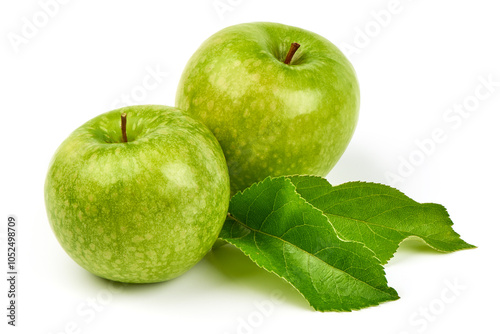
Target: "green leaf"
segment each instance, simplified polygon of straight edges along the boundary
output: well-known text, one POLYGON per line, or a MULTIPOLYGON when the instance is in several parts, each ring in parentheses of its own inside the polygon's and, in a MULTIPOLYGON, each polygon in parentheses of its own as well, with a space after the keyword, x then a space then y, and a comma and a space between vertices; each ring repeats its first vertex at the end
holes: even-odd
POLYGON ((323 213, 305 201, 296 191, 294 184, 286 177, 267 179, 246 189, 243 193, 236 194, 231 200, 228 217, 220 235, 222 239, 238 247, 259 266, 283 278, 295 287, 309 302, 314 309, 321 311, 348 311, 363 308, 399 298, 395 290, 387 286, 383 267, 371 251, 360 243, 344 241, 339 238, 328 219, 323 213))
POLYGON ((326 215, 342 239, 360 242, 372 250, 382 263, 386 263, 394 254, 402 241, 411 236, 419 237, 434 249, 444 252, 450 252, 465 249, 476 248, 461 239, 459 235, 452 228, 453 224, 445 208, 441 205, 430 203, 421 204, 409 198, 399 191, 388 186, 374 183, 350 182, 334 187, 326 180, 319 177, 307 176, 293 176, 288 177, 296 187, 296 191, 307 201, 326 215))

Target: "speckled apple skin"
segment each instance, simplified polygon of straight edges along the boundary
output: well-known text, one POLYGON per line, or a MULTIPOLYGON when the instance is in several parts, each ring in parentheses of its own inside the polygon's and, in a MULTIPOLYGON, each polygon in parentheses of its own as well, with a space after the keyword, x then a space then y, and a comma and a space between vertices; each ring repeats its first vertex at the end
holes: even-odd
POLYGON ((144 283, 165 281, 181 275, 199 261, 209 250, 217 238, 226 217, 230 193, 227 166, 220 146, 210 131, 202 124, 175 108, 149 105, 122 108, 98 116, 83 125, 71 134, 57 150, 50 164, 45 185, 45 201, 49 222, 59 242, 72 259, 84 268, 98 276, 116 281, 134 283, 144 283), (128 143, 121 142, 120 115, 127 112, 128 143))
POLYGON ((232 194, 268 176, 303 174, 326 176, 337 162, 345 150, 354 132, 358 117, 359 103, 359 86, 353 67, 342 53, 331 42, 312 32, 282 24, 258 22, 235 25, 219 31, 204 42, 187 63, 179 84, 176 97, 176 106, 187 111, 204 122, 220 142, 228 163, 232 194), (302 44, 289 65, 283 63, 292 42, 302 44))

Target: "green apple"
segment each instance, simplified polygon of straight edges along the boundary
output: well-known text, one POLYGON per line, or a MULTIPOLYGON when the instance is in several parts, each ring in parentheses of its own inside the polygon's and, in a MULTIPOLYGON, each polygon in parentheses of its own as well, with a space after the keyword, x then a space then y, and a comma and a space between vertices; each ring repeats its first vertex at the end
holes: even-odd
POLYGON ((84 268, 98 276, 121 282, 142 283, 165 281, 182 274, 198 262, 210 249, 217 238, 226 217, 230 196, 228 171, 222 150, 214 136, 203 124, 175 108, 162 106, 148 105, 128 107, 111 111, 96 117, 75 130, 58 148, 50 164, 45 183, 45 201, 49 222, 59 242, 72 259, 84 268))
POLYGON ((231 183, 231 189, 233 193, 269 176, 297 174, 309 174, 326 176, 344 152, 354 132, 358 117, 359 103, 359 87, 353 67, 339 49, 326 39, 312 32, 294 27, 275 23, 257 22, 231 26, 214 34, 203 43, 188 62, 180 80, 176 97, 176 106, 188 112, 206 124, 220 142, 228 164, 231 183))

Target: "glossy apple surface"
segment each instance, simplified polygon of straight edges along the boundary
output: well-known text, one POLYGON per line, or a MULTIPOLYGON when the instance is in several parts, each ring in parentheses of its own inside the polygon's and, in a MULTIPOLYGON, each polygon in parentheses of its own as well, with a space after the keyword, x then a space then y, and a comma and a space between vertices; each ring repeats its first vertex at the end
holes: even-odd
POLYGON ((179 84, 176 97, 176 106, 188 112, 206 124, 220 142, 228 163, 232 193, 243 189, 268 176, 299 174, 327 175, 344 152, 354 132, 358 117, 359 103, 359 86, 353 67, 337 47, 326 39, 312 32, 295 27, 274 23, 258 22, 235 25, 219 31, 204 42, 187 63, 179 84), (284 62, 292 43, 300 43, 299 47, 288 65, 284 62))
POLYGON ((45 183, 45 203, 50 224, 58 240, 66 252, 81 266, 96 275, 115 281, 138 283, 157 282, 171 279, 185 272, 200 260, 209 250, 219 234, 226 216, 229 202, 229 178, 226 164, 221 148, 214 136, 204 125, 177 109, 169 107, 148 105, 122 108, 97 116, 73 132, 58 148, 50 164, 45 183), (123 142, 121 127, 121 113, 126 113, 126 130, 127 142, 123 142))

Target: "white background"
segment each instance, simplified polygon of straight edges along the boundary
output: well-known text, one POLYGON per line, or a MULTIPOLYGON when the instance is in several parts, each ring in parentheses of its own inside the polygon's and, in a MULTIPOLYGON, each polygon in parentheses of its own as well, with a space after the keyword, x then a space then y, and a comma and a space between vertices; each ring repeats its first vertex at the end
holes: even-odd
MULTIPOLYGON (((0 88, 1 156, 0 219, 5 222, 8 214, 16 214, 19 221, 19 292, 18 327, 13 329, 6 325, 6 280, 0 285, 2 334, 7 327, 9 333, 301 333, 466 333, 479 331, 498 332, 499 290, 495 268, 498 264, 499 206, 499 158, 500 56, 498 3, 490 0, 460 1, 453 0, 287 1, 242 0, 166 1, 143 0, 139 1, 68 1, 44 10, 49 0, 3 1, 0 7, 1 37, 0 88), (43 203, 43 184, 48 163, 57 146, 76 128, 93 117, 123 104, 124 96, 129 95, 133 104, 173 104, 178 79, 188 58, 207 37, 228 25, 253 21, 273 21, 297 26, 322 34, 344 50, 358 73, 362 99, 359 125, 350 146, 328 179, 335 184, 358 179, 394 185, 418 201, 445 204, 461 237, 480 248, 448 254, 437 254, 418 242, 406 242, 386 267, 389 284, 397 290, 402 299, 352 313, 315 313, 296 291, 278 278, 261 270, 235 250, 226 246, 210 254, 186 274, 170 282, 151 285, 114 287, 80 268, 62 250, 49 227, 43 203), (423 153, 416 142, 428 142, 436 130, 445 138, 423 153), (155 87, 146 89, 141 84, 151 71, 159 72, 155 87), (457 119, 457 108, 470 109, 467 117, 457 119), (481 80, 491 80, 497 84, 487 88, 481 80), (272 298, 274 292, 281 296, 280 302, 272 298), (36 30, 25 27, 36 23, 36 30)), ((5 271, 5 223, 2 227, 1 269, 5 271)))

